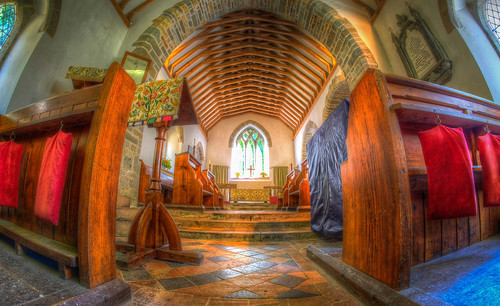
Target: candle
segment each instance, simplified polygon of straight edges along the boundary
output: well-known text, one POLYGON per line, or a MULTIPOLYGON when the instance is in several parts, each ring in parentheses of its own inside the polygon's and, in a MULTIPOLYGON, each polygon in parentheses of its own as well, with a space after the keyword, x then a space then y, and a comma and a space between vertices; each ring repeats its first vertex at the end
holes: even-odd
POLYGON ((210 159, 209 161, 209 165, 211 165, 212 164, 210 159))

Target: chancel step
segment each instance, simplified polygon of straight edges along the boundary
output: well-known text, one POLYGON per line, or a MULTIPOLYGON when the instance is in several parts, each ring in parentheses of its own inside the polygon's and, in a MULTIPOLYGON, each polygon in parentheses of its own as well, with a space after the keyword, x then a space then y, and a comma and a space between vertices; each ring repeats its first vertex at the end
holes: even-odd
POLYGON ((310 212, 298 213, 275 211, 207 211, 203 212, 197 211, 187 211, 180 209, 169 209, 178 226, 181 237, 185 238, 217 240, 256 241, 268 241, 301 240, 313 239, 319 237, 310 230, 310 212))

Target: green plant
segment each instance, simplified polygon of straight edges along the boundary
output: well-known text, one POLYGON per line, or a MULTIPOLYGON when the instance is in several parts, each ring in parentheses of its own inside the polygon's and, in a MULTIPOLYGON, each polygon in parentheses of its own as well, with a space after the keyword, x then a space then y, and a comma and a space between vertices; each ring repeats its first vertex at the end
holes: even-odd
POLYGON ((172 164, 171 166, 172 160, 170 158, 164 159, 166 158, 163 158, 161 163, 163 168, 165 168, 169 170, 172 168, 172 164))
POLYGON ((267 173, 266 172, 262 172, 260 173, 261 177, 267 177, 267 173))

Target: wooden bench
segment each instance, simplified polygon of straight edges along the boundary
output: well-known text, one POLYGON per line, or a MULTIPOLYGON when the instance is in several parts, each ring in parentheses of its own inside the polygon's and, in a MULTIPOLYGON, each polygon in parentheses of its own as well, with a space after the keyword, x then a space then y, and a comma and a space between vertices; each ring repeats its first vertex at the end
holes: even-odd
POLYGON ((307 160, 306 158, 301 165, 301 170, 299 174, 293 178, 290 184, 289 191, 289 195, 288 206, 287 210, 292 211, 299 211, 310 210, 310 192, 308 178, 309 176, 307 160))
POLYGON ((285 210, 288 208, 289 200, 289 188, 291 184, 293 179, 301 172, 297 169, 293 169, 287 176, 287 180, 282 190, 282 197, 278 197, 278 204, 277 209, 280 210, 285 210))
POLYGON ((202 171, 202 173, 208 180, 212 187, 214 191, 213 199, 214 205, 214 207, 219 209, 223 209, 223 196, 218 185, 216 184, 215 179, 215 175, 210 171, 206 169, 202 171))
POLYGON ((418 133, 435 127, 439 121, 445 126, 462 128, 470 153, 473 166, 480 166, 477 138, 484 134, 485 124, 496 135, 500 134, 500 106, 484 99, 443 86, 398 76, 384 75, 378 70, 368 69, 365 74, 351 94, 347 140, 348 162, 342 166, 342 180, 344 229, 342 260, 348 264, 397 290, 409 287, 412 266, 446 255, 488 238, 497 233, 500 222, 500 207, 484 207, 481 182, 477 177, 480 168, 474 168, 478 209, 477 216, 437 220, 428 220, 428 191, 424 159, 418 133))
MULTIPOLYGON (((139 186, 138 201, 144 203, 145 203, 146 199, 146 193, 149 188, 150 180, 152 173, 152 168, 144 163, 141 159, 140 162, 141 162, 140 177, 139 186)), ((170 176, 162 172, 161 175, 161 185, 164 196, 164 204, 172 204, 173 182, 173 177, 170 176)))
POLYGON ((0 220, 0 233, 14 240, 16 253, 18 255, 23 255, 24 253, 23 246, 30 249, 53 260, 58 262, 58 268, 61 278, 68 279, 72 277, 71 268, 75 268, 78 267, 78 251, 76 247, 52 239, 36 233, 10 222, 5 220, 0 220))
POLYGON ((174 175, 173 198, 173 204, 178 205, 184 205, 204 209, 203 203, 205 199, 214 194, 208 190, 204 190, 203 186, 204 186, 197 172, 201 166, 200 162, 190 154, 187 152, 176 154, 175 162, 174 175))
POLYGON ((0 141, 8 140, 12 132, 16 135, 15 142, 25 146, 20 172, 18 208, 0 207, 0 232, 15 241, 17 253, 22 253, 23 246, 57 261, 63 277, 69 277, 71 268, 78 267, 80 283, 84 286, 92 288, 110 281, 116 278, 115 245, 116 206, 121 157, 129 112, 136 85, 127 73, 117 63, 113 63, 108 71, 103 84, 80 89, 35 103, 4 116, 0 116, 0 141), (40 166, 47 138, 53 136, 60 128, 63 121, 63 132, 72 133, 73 138, 62 198, 59 218, 57 227, 36 217, 34 211, 40 166))

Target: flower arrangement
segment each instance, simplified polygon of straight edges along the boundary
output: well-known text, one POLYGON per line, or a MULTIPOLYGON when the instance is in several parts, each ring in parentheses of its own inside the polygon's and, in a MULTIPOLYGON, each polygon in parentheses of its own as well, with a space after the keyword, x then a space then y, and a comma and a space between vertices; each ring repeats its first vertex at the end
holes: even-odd
POLYGON ((261 177, 267 177, 267 173, 266 172, 262 172, 260 173, 261 177))
POLYGON ((239 178, 241 174, 238 172, 236 172, 235 175, 238 179, 239 178))
POLYGON ((165 168, 169 170, 172 168, 172 164, 171 166, 172 160, 170 158, 164 159, 166 158, 163 158, 161 164, 163 168, 165 168))

